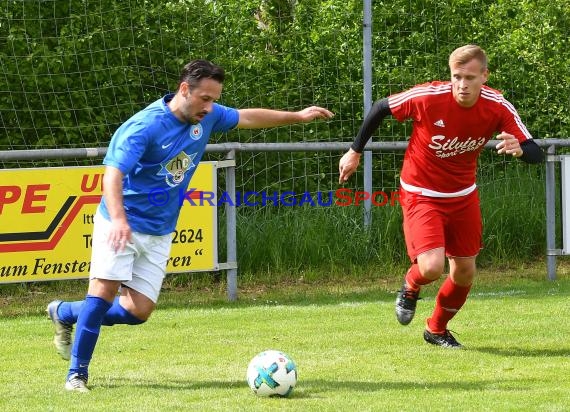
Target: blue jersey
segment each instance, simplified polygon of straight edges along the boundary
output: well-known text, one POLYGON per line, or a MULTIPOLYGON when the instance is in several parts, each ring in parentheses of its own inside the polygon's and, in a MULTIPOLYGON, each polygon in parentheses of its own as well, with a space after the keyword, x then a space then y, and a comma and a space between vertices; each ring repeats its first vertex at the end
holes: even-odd
MULTIPOLYGON (((238 110, 213 103, 213 110, 197 124, 183 123, 173 114, 167 104, 174 95, 170 93, 134 115, 118 128, 111 139, 103 164, 117 168, 124 174, 123 185, 124 206, 129 225, 133 231, 158 236, 174 232, 181 208, 180 195, 184 194, 200 160, 203 155, 211 133, 228 131, 236 126, 239 120, 238 110)), ((99 208, 104 217, 111 219, 103 196, 99 208)))

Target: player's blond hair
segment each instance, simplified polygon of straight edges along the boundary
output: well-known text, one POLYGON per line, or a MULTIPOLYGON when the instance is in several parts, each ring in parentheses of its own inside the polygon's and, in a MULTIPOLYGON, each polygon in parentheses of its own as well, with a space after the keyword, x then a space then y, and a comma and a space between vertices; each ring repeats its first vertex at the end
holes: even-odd
POLYGON ((455 49, 450 55, 449 58, 449 63, 450 67, 457 64, 459 65, 463 65, 469 62, 474 59, 478 60, 481 64, 483 72, 487 69, 487 57, 485 51, 480 47, 476 45, 470 44, 455 49))

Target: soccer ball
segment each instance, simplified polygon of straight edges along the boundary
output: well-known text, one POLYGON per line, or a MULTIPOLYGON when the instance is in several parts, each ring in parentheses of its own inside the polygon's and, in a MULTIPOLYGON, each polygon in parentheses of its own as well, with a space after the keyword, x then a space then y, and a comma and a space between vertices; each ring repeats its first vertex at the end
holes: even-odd
POLYGON ((297 372, 296 365, 290 357, 281 351, 273 350, 267 350, 255 356, 250 362, 247 371, 247 382, 253 392, 257 395, 266 397, 269 396, 275 396, 286 397, 290 395, 297 381, 297 372))

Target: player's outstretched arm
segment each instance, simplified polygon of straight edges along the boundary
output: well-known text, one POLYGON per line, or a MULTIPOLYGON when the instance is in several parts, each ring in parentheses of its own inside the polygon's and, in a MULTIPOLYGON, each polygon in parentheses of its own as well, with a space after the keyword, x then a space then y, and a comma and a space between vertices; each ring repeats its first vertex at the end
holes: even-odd
POLYGON ((523 141, 521 144, 514 135, 503 132, 496 137, 501 140, 496 146, 496 147, 499 154, 511 155, 516 158, 519 158, 525 162, 533 164, 542 163, 544 158, 544 154, 540 147, 531 139, 523 141))
POLYGON ((339 163, 339 184, 346 182, 349 178, 357 169, 360 161, 361 154, 365 146, 374 132, 379 126, 384 118, 392 114, 389 104, 388 98, 384 98, 375 102, 371 109, 365 118, 354 141, 349 150, 341 159, 339 163))
POLYGON ((236 128, 253 129, 268 128, 293 124, 298 123, 304 123, 319 119, 330 119, 335 115, 327 109, 317 106, 311 106, 299 111, 284 111, 260 108, 242 109, 238 110, 239 114, 239 120, 236 128))

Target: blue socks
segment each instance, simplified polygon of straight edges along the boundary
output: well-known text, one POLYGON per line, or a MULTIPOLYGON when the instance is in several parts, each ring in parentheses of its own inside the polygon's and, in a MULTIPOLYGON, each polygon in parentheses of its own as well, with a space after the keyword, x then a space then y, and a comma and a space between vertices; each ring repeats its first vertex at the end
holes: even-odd
POLYGON ((75 340, 72 349, 71 363, 67 378, 76 373, 84 377, 88 377, 88 367, 97 342, 103 318, 108 310, 111 308, 112 304, 98 297, 87 295, 83 305, 82 306, 77 320, 75 340))
POLYGON ((71 325, 76 323, 82 306, 85 301, 83 299, 82 301, 66 302, 61 302, 57 309, 57 314, 61 322, 71 325))
POLYGON ((138 318, 134 316, 119 304, 119 299, 118 297, 114 300, 113 304, 106 314, 103 319, 102 325, 109 326, 116 324, 122 324, 135 325, 144 323, 145 321, 138 318))
MULTIPOLYGON (((146 322, 134 316, 119 304, 119 299, 117 296, 112 305, 103 318, 102 325, 109 326, 117 324, 123 324, 136 325, 146 322)), ((57 309, 59 319, 64 323, 73 325, 77 322, 80 311, 85 301, 75 301, 73 302, 62 302, 57 309)))
POLYGON ((85 300, 72 302, 62 302, 59 306, 57 310, 60 321, 70 324, 76 324, 76 334, 72 349, 71 363, 68 375, 68 380, 71 375, 76 373, 84 377, 88 377, 88 367, 97 342, 100 331, 101 325, 110 326, 117 324, 123 324, 136 325, 146 322, 134 316, 120 305, 118 296, 115 298, 112 304, 99 297, 87 295, 85 300))

